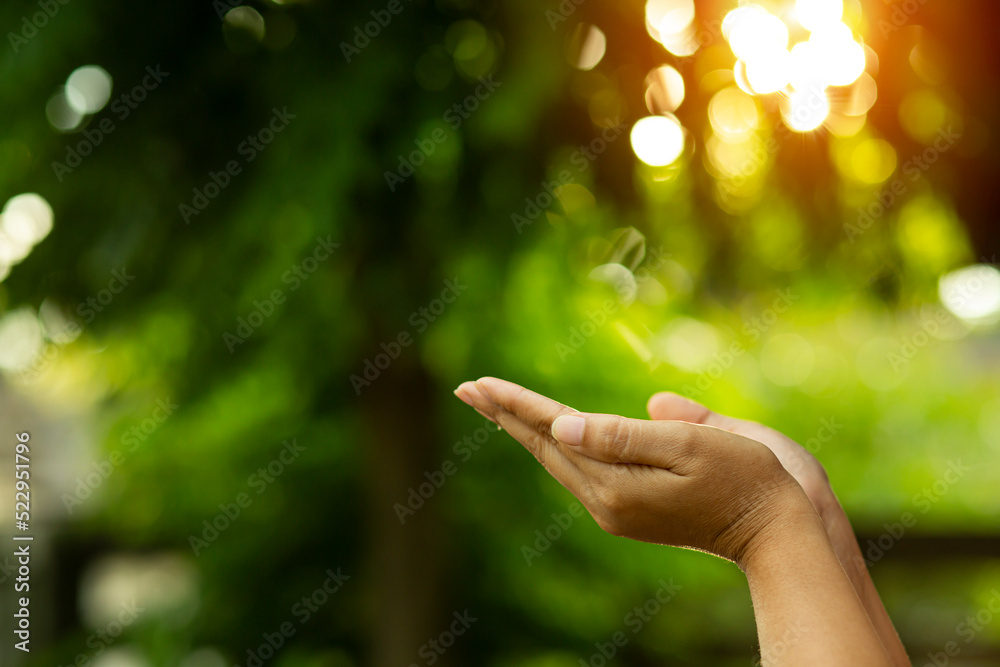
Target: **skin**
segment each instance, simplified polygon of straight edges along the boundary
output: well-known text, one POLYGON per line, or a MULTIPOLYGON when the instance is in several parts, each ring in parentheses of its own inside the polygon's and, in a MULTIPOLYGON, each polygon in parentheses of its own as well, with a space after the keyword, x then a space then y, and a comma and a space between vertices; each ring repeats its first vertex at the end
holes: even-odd
POLYGON ((619 416, 581 413, 517 385, 492 377, 462 384, 455 393, 462 400, 497 423, 525 446, 555 479, 578 498, 605 532, 637 540, 704 551, 735 562, 747 576, 756 616, 763 663, 769 667, 856 665, 866 667, 896 667, 910 664, 864 567, 853 533, 818 461, 790 439, 761 425, 725 417, 674 394, 656 394, 648 405, 652 421, 627 419, 619 416))
POLYGON ((835 494, 823 467, 815 457, 792 439, 773 429, 758 423, 718 414, 700 404, 671 392, 662 392, 653 396, 646 407, 653 420, 677 420, 717 427, 757 441, 768 447, 803 489, 819 515, 840 563, 850 579, 853 586, 895 667, 911 667, 911 662, 874 585, 847 515, 835 494))

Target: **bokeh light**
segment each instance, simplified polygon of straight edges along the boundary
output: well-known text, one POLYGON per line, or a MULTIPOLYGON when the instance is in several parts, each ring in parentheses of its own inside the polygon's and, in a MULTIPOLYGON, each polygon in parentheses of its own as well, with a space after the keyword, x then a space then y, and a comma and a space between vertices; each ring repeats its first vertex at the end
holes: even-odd
POLYGON ((843 138, 849 138, 858 135, 865 127, 867 120, 867 115, 862 115, 858 116, 852 115, 848 115, 842 112, 836 112, 829 115, 824 124, 832 135, 843 138))
POLYGON ((182 555, 166 552, 139 555, 124 552, 105 555, 89 563, 81 578, 80 587, 80 612, 87 623, 95 627, 105 626, 116 618, 124 604, 134 603, 144 607, 149 614, 185 618, 194 613, 198 605, 199 590, 197 570, 189 559, 182 555))
POLYGON ((796 90, 805 90, 811 88, 826 88, 824 72, 826 64, 823 60, 823 55, 815 43, 811 41, 805 41, 794 45, 791 50, 790 73, 790 83, 796 90))
POLYGON ((840 105, 838 111, 844 115, 857 117, 864 116, 871 110, 878 98, 877 83, 868 73, 863 73, 851 87, 849 93, 840 105))
POLYGON ((662 43, 663 39, 674 40, 687 31, 692 25, 695 19, 695 5, 694 0, 648 0, 645 9, 647 26, 653 37, 662 43))
POLYGON ((668 65, 664 65, 653 70, 647 75, 644 85, 646 105, 651 114, 672 113, 680 107, 685 98, 685 85, 683 77, 675 68, 668 65))
POLYGON ((42 241, 52 231, 54 216, 51 205, 37 193, 26 193, 12 197, 7 202, 0 213, 0 215, 5 220, 10 216, 16 216, 22 219, 22 224, 26 224, 28 228, 27 236, 25 242, 35 245, 42 241))
POLYGON ((0 266, 10 267, 22 261, 30 252, 31 248, 30 244, 25 243, 9 235, 6 230, 0 229, 0 266))
POLYGON ((798 21, 804 28, 812 32, 826 28, 832 23, 840 22, 844 12, 843 0, 796 0, 795 7, 795 14, 798 21))
POLYGON ((757 5, 751 5, 734 10, 727 15, 723 24, 723 31, 736 57, 748 63, 759 57, 767 57, 769 53, 787 49, 789 40, 789 32, 787 26, 778 18, 757 5))
POLYGON ((970 250, 962 230, 962 222, 949 204, 930 194, 921 194, 907 201, 900 212, 897 223, 897 235, 899 247, 909 263, 935 275, 941 275, 960 265, 970 250))
POLYGON ((51 96, 46 104, 45 111, 46 117, 53 128, 61 132, 71 132, 79 127, 83 120, 84 114, 73 108, 70 104, 64 88, 51 96))
POLYGON ((706 142, 706 153, 708 160, 708 168, 719 179, 732 179, 739 178, 746 179, 756 173, 767 162, 767 151, 764 141, 755 134, 748 135, 746 140, 739 142, 727 141, 717 134, 712 134, 706 142))
POLYGON ((866 62, 866 52, 864 47, 855 41, 849 28, 841 23, 835 23, 814 33, 809 41, 814 47, 819 66, 819 75, 823 84, 835 86, 847 86, 857 80, 865 70, 866 62))
POLYGON ((96 656, 91 663, 93 667, 151 667, 149 660, 140 652, 134 648, 129 646, 113 646, 96 656))
POLYGON ((657 338, 657 351, 662 358, 676 367, 689 372, 701 372, 710 363, 721 348, 721 338, 716 328, 709 323, 687 317, 678 317, 669 323, 657 338))
POLYGON ((939 294, 942 304, 953 314, 968 324, 977 325, 993 325, 1000 321, 1000 270, 990 265, 980 264, 957 270, 943 276, 939 283, 939 294))
POLYGON ((0 370, 11 371, 18 371, 29 366, 42 350, 45 344, 43 338, 41 325, 33 310, 28 307, 8 312, 0 320, 0 370))
MULTIPOLYGON (((834 113, 831 131, 842 136, 855 136, 867 120, 849 120, 844 117, 865 117, 877 97, 872 77, 866 73, 866 67, 877 73, 878 59, 874 51, 855 39, 852 28, 843 21, 845 10, 842 0, 800 0, 795 6, 795 14, 801 24, 811 33, 808 38, 789 47, 791 29, 782 19, 756 4, 742 6, 729 12, 723 21, 722 32, 737 60, 733 70, 734 81, 741 90, 750 95, 782 94, 781 110, 786 124, 797 132, 808 132, 818 129, 834 113), (837 94, 838 108, 834 109, 831 97, 826 88, 849 88, 847 95, 837 94)), ((860 16, 860 6, 855 12, 852 4, 851 23, 856 25, 860 16)))
POLYGON ((800 133, 810 132, 822 126, 830 112, 830 104, 828 94, 824 91, 813 89, 802 91, 797 90, 790 94, 782 109, 784 121, 789 128, 800 133))
POLYGON ((750 95, 756 95, 756 94, 749 82, 747 74, 747 66, 745 62, 741 60, 737 60, 733 68, 733 79, 739 89, 750 95))
MULTIPOLYGON (((469 19, 456 21, 449 26, 445 35, 445 45, 453 60, 455 69, 468 80, 475 80, 494 71, 499 54, 499 50, 494 38, 482 23, 469 19)), ((576 27, 570 38, 570 62, 575 65, 577 60, 581 57, 581 47, 593 48, 593 44, 585 44, 580 40, 595 39, 603 39, 603 34, 598 30, 596 35, 591 35, 590 26, 576 27)), ((600 56, 603 57, 603 46, 600 50, 600 56)), ((590 52, 584 57, 593 57, 590 52)))
MULTIPOLYGON (((483 24, 477 21, 469 19, 454 22, 448 28, 445 34, 445 46, 456 60, 473 60, 486 48, 489 42, 488 32, 483 24)), ((577 31, 583 26, 578 26, 577 31)))
POLYGON ((902 128, 914 139, 927 145, 932 144, 937 137, 940 130, 948 121, 951 114, 949 107, 940 94, 931 89, 918 89, 906 95, 900 105, 899 112, 899 118, 902 128))
POLYGON ((0 213, 0 283, 10 274, 12 267, 25 259, 36 245, 46 238, 53 228, 53 210, 46 200, 36 193, 26 193, 10 198, 0 213))
POLYGON ((607 45, 606 35, 594 25, 582 24, 575 28, 569 43, 568 57, 571 64, 582 71, 590 70, 597 66, 604 57, 607 45))
POLYGON ((683 153, 686 141, 685 132, 680 122, 671 115, 642 117, 633 127, 631 133, 631 143, 636 156, 649 166, 660 167, 670 165, 677 161, 683 153))
POLYGON ((645 11, 647 32, 666 49, 677 57, 692 56, 701 46, 695 34, 695 4, 693 0, 648 0, 645 11))
POLYGON ((760 116, 757 103, 753 98, 736 87, 731 86, 718 92, 710 101, 708 110, 709 118, 712 127, 722 140, 736 143, 745 141, 759 126, 760 116))
POLYGON ((111 97, 112 87, 112 79, 109 73, 99 66, 93 65, 87 65, 73 71, 68 78, 65 85, 65 92, 67 104, 74 110, 81 114, 94 114, 103 109, 111 97))
POLYGON ((846 175, 860 182, 873 185, 881 183, 889 179, 895 171, 897 164, 897 157, 895 149, 886 140, 871 138, 860 141, 847 148, 844 164, 844 171, 846 175))
POLYGON ((613 288, 620 303, 626 306, 631 305, 638 296, 638 283, 634 274, 626 267, 619 263, 608 263, 596 267, 589 272, 588 279, 607 284, 613 288))
POLYGON ((264 17, 254 8, 246 5, 242 5, 233 8, 225 14, 222 26, 225 43, 234 53, 245 54, 254 51, 264 38, 266 31, 266 25, 264 17))
POLYGON ((746 64, 746 72, 747 82, 752 91, 758 94, 769 94, 778 92, 786 88, 789 83, 791 75, 791 55, 786 49, 774 49, 763 52, 746 64))

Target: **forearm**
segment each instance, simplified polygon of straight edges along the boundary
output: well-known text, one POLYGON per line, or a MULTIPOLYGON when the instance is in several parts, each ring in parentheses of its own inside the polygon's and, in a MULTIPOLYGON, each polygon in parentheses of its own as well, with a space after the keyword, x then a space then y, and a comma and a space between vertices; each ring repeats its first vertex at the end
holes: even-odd
POLYGON ((794 518, 784 519, 759 546, 749 552, 742 566, 747 575, 757 623, 763 666, 768 667, 843 667, 889 667, 893 665, 834 549, 818 515, 804 512, 794 518))
POLYGON ((872 623, 892 661, 893 667, 910 667, 911 663, 869 573, 849 519, 834 497, 834 504, 821 515, 835 551, 872 623))

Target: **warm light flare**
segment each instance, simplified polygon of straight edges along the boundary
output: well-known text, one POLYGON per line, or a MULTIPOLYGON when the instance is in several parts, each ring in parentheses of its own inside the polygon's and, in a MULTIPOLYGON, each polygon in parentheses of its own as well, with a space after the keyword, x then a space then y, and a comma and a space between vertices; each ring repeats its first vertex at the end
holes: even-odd
POLYGON ((853 35, 848 27, 841 23, 837 23, 814 33, 808 42, 813 45, 824 83, 834 86, 847 86, 852 84, 865 72, 866 56, 865 48, 853 39, 853 35))
POLYGON ((807 41, 796 44, 790 51, 790 83, 797 90, 806 90, 814 87, 825 88, 824 65, 822 58, 822 54, 815 43, 807 41))
POLYGON ((757 103, 754 98, 735 87, 728 87, 718 92, 709 103, 709 119, 713 129, 723 141, 734 143, 743 143, 757 130, 760 121, 757 103))
POLYGON ((693 24, 695 17, 695 7, 694 0, 648 0, 646 7, 646 15, 647 25, 658 34, 653 37, 662 42, 664 38, 681 35, 693 24))
POLYGON ((824 90, 812 89, 803 91, 795 91, 789 96, 782 110, 785 124, 794 131, 802 133, 810 132, 819 128, 829 116, 831 109, 828 95, 824 90))
POLYGON ((670 165, 677 161, 683 153, 686 141, 684 129, 678 120, 671 115, 642 117, 633 127, 631 133, 631 143, 634 151, 638 158, 648 165, 655 167, 661 167, 670 165))
POLYGON ((647 107, 652 114, 669 113, 675 111, 682 103, 685 97, 685 85, 683 77, 675 68, 668 65, 664 65, 651 71, 645 79, 645 96, 647 107))
POLYGON ((756 59, 787 48, 789 40, 789 32, 787 26, 777 17, 755 4, 734 10, 727 15, 723 23, 723 33, 727 38, 734 54, 743 61, 751 63, 756 59))
MULTIPOLYGON (((843 0, 799 0, 796 6, 798 19, 812 32, 808 40, 795 44, 789 52, 789 28, 782 20, 759 5, 747 5, 729 12, 723 22, 722 31, 737 59, 734 74, 737 85, 750 95, 765 95, 783 92, 789 95, 808 90, 825 90, 828 86, 843 87, 852 85, 865 74, 868 56, 866 47, 854 39, 852 29, 840 21, 844 13, 843 0)), ((811 112, 807 122, 792 121, 796 127, 810 126, 821 114, 824 118, 829 114, 827 99, 825 112, 818 108, 811 112)), ((796 100, 806 99, 800 94, 796 100)), ((800 118, 807 117, 800 111, 800 118)))
POLYGON ((844 10, 843 0, 797 0, 795 8, 796 17, 801 25, 811 32, 823 29, 834 23, 840 22, 843 16, 844 10))
POLYGON ((747 63, 746 68, 747 83, 756 94, 769 94, 781 91, 789 84, 792 70, 791 54, 786 49, 777 49, 770 52, 763 53, 747 63))
POLYGON ((646 28, 650 35, 675 56, 682 57, 693 55, 700 46, 695 34, 695 0, 649 0, 646 4, 646 28))
POLYGON ((605 55, 607 44, 606 36, 599 28, 593 25, 581 24, 576 27, 569 44, 568 59, 573 66, 584 71, 590 70, 597 66, 605 55))

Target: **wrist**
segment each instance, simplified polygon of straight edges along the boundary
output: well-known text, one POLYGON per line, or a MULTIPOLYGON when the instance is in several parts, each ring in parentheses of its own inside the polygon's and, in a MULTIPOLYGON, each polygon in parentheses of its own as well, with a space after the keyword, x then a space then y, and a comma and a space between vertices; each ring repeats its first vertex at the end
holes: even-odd
POLYGON ((856 587, 867 577, 867 569, 851 523, 845 511, 831 488, 827 487, 821 494, 811 496, 812 503, 821 519, 832 546, 846 572, 856 587))
POLYGON ((748 575, 772 568, 788 566, 790 557, 799 552, 804 553, 819 548, 833 552, 831 543, 823 520, 813 505, 801 490, 791 490, 780 497, 768 510, 759 527, 747 540, 734 562, 748 575))

